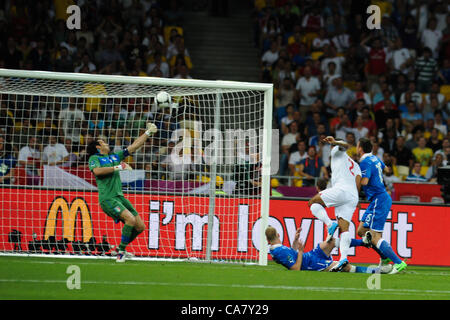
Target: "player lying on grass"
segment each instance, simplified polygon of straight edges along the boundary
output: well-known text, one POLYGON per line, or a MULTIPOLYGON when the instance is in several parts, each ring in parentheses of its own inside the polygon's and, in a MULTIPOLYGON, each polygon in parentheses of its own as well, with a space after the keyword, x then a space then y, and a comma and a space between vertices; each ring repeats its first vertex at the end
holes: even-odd
POLYGON ((269 252, 274 261, 282 265, 290 270, 328 271, 335 272, 371 273, 381 273, 379 268, 354 266, 347 261, 339 266, 338 269, 339 261, 333 261, 333 259, 330 255, 332 250, 338 245, 339 239, 332 238, 330 241, 324 241, 318 244, 316 248, 308 252, 304 252, 304 245, 300 238, 300 234, 301 228, 297 229, 295 237, 291 248, 283 245, 275 228, 269 226, 264 233, 270 246, 269 252))
POLYGON ((88 147, 87 151, 90 156, 89 161, 89 167, 95 176, 98 188, 99 200, 100 205, 103 211, 117 223, 121 220, 124 224, 122 230, 121 242, 118 247, 117 262, 124 262, 126 257, 126 246, 136 238, 145 228, 144 223, 135 209, 130 202, 124 196, 119 171, 132 169, 127 163, 123 162, 124 159, 144 145, 148 137, 157 132, 156 126, 151 123, 147 123, 147 128, 144 134, 139 137, 129 146, 123 150, 114 154, 110 154, 110 148, 108 144, 102 140, 98 140, 91 143, 88 147))

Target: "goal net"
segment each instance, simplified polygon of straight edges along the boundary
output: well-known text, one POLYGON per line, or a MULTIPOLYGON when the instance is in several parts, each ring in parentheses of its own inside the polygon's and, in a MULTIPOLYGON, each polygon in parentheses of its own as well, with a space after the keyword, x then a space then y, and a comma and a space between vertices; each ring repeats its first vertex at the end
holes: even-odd
POLYGON ((147 121, 154 123, 159 129, 142 148, 124 159, 134 170, 120 172, 123 192, 145 224, 145 230, 126 249, 138 259, 161 258, 254 263, 266 264, 267 252, 264 230, 268 223, 271 147, 272 85, 223 81, 209 81, 24 71, 0 69, 0 195, 0 254, 15 254, 87 257, 113 257, 121 240, 122 223, 109 217, 100 206, 95 177, 89 169, 87 147, 93 141, 101 139, 110 145, 111 154, 126 148, 145 131, 147 121), (158 103, 155 98, 161 90, 171 95, 170 104, 158 103))

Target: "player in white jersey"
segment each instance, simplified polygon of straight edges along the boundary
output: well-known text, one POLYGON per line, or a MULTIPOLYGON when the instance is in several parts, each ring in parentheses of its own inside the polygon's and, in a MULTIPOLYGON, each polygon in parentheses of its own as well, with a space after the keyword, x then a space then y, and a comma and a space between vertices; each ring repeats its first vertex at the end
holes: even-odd
POLYGON ((361 177, 361 171, 359 165, 348 156, 346 152, 349 146, 345 141, 335 140, 334 137, 329 136, 322 140, 334 146, 331 151, 331 187, 320 192, 309 201, 309 206, 313 215, 327 225, 328 236, 326 241, 330 241, 339 226, 340 238, 339 246, 340 256, 339 264, 335 268, 339 268, 348 261, 347 257, 351 242, 351 237, 348 230, 354 213, 359 201, 359 189, 361 177), (337 223, 332 221, 327 214, 325 207, 335 207, 335 215, 338 221, 337 223))

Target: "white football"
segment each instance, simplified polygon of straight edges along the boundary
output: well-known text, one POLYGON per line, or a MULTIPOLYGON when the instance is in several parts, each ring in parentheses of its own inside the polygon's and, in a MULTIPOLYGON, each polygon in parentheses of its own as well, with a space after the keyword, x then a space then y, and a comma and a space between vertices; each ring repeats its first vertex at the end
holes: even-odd
POLYGON ((165 91, 160 91, 156 96, 156 100, 159 107, 169 107, 172 101, 171 100, 171 96, 165 91))

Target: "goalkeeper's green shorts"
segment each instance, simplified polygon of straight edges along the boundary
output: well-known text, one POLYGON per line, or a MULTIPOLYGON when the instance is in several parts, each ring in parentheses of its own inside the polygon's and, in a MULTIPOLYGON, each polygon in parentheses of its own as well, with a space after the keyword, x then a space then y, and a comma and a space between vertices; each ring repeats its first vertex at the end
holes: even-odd
POLYGON ((114 219, 117 224, 121 220, 120 215, 124 210, 128 210, 133 216, 137 216, 139 214, 136 210, 132 205, 129 200, 122 196, 114 196, 116 197, 101 200, 100 205, 103 211, 110 217, 114 219))

